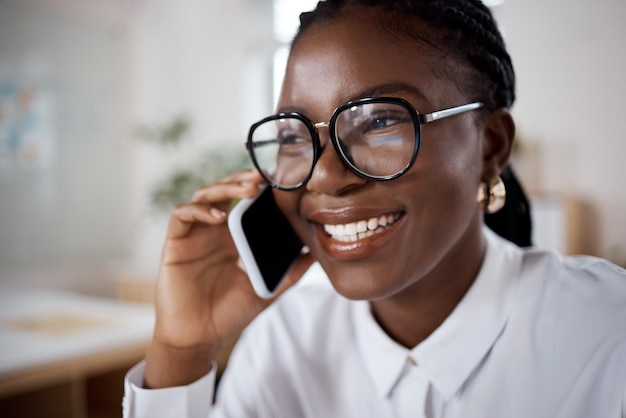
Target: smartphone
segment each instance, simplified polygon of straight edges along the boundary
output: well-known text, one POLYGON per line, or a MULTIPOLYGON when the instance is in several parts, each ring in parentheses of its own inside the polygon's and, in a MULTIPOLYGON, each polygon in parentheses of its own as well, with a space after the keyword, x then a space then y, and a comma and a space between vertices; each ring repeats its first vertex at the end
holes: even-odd
POLYGON ((287 220, 277 206, 274 200, 271 187, 263 186, 261 192, 255 198, 243 199, 231 210, 228 219, 228 225, 242 262, 257 295, 263 298, 269 298, 273 296, 289 269, 304 248, 303 244, 287 220))

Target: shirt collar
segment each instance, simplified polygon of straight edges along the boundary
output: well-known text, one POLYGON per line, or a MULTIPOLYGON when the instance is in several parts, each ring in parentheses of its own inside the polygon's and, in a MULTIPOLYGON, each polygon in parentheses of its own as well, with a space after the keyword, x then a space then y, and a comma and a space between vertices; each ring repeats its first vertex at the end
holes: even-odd
POLYGON ((357 343, 364 359, 365 365, 379 395, 383 397, 388 395, 400 378, 410 356, 416 360, 419 367, 446 401, 455 394, 495 343, 505 326, 509 314, 513 289, 520 272, 522 260, 522 249, 502 239, 486 228, 484 232, 487 242, 485 259, 477 278, 461 301, 444 322, 425 340, 411 350, 405 348, 394 341, 379 327, 370 311, 368 301, 355 302, 353 313, 357 343))
POLYGON ((366 301, 358 301, 354 303, 353 316, 357 344, 368 372, 379 396, 384 397, 388 395, 400 377, 410 354, 409 350, 392 340, 380 327, 374 318, 370 310, 370 304, 366 301))

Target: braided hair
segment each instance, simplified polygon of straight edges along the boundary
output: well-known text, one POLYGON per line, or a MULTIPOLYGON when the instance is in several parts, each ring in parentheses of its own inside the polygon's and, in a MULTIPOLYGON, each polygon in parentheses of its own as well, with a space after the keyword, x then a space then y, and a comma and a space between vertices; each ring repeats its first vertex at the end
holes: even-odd
POLYGON ((379 23, 382 28, 394 34, 404 35, 423 41, 441 50, 443 55, 455 62, 469 63, 473 77, 459 77, 457 73, 468 66, 455 66, 444 71, 454 71, 456 76, 451 80, 460 80, 460 87, 481 99, 488 108, 511 107, 515 99, 515 75, 510 57, 506 49, 504 42, 490 11, 480 0, 322 0, 313 11, 301 14, 301 24, 294 40, 295 44, 300 37, 312 24, 332 20, 338 16, 346 9, 361 7, 372 7, 387 11, 386 18, 382 15, 379 23), (415 25, 415 19, 418 19, 426 25, 415 25))
MULTIPOLYGON (((442 58, 434 70, 456 83, 460 90, 485 104, 485 109, 511 108, 515 100, 515 75, 511 58, 508 53, 503 39, 490 10, 479 0, 320 0, 315 9, 300 15, 300 27, 292 43, 293 46, 313 23, 330 22, 346 10, 353 8, 376 8, 385 12, 379 20, 380 27, 392 35, 406 36, 426 43, 441 51, 442 58)), ((529 202, 510 165, 505 167, 501 175, 507 190, 506 205, 497 213, 485 216, 486 225, 503 237, 521 246, 531 246, 531 222, 529 202)))

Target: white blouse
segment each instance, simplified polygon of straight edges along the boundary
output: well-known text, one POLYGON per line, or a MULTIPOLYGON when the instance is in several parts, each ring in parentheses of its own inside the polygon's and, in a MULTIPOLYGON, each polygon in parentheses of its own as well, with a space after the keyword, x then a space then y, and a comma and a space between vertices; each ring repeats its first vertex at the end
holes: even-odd
POLYGON ((128 373, 125 384, 124 418, 191 417, 316 417, 543 418, 626 418, 626 271, 603 260, 591 257, 562 257, 554 253, 535 249, 521 249, 485 229, 488 246, 485 260, 477 278, 461 302, 437 330, 413 349, 406 349, 389 338, 376 323, 366 301, 350 301, 335 293, 319 267, 310 273, 319 276, 293 288, 255 319, 240 338, 218 387, 216 403, 212 405, 215 370, 188 386, 153 390, 142 389, 144 363, 140 363, 128 373))

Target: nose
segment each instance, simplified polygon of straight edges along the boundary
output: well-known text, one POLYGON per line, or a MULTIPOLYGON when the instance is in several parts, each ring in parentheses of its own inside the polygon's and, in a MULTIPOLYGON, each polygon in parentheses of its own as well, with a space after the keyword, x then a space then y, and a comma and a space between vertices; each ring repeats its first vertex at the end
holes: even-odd
POLYGON ((367 183, 367 180, 356 175, 343 161, 333 145, 331 145, 330 134, 328 128, 328 123, 320 122, 315 124, 320 140, 322 151, 315 165, 310 179, 306 185, 307 191, 311 191, 333 196, 339 196, 346 193, 367 183))

